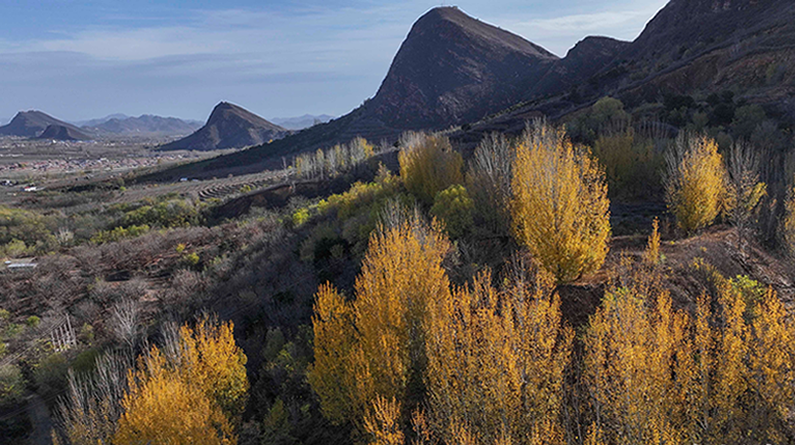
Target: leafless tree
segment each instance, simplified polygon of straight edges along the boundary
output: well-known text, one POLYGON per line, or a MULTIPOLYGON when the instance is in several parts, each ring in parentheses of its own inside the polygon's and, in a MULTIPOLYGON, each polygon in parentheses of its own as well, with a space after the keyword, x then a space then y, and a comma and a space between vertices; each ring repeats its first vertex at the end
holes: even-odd
POLYGON ((744 257, 746 254, 747 240, 754 219, 758 213, 760 202, 767 192, 767 187, 765 183, 760 181, 760 157, 757 151, 750 145, 742 141, 734 143, 727 154, 727 167, 729 175, 729 217, 737 232, 738 249, 744 257))
POLYGON ((95 372, 88 374, 76 374, 73 370, 69 370, 67 393, 58 402, 55 413, 61 443, 76 445, 108 444, 115 430, 115 424, 122 412, 120 402, 127 389, 127 371, 133 364, 130 356, 106 354, 97 358, 95 372))
POLYGON ((111 326, 112 331, 119 341, 124 343, 130 350, 134 350, 141 332, 141 319, 140 321, 141 304, 139 300, 127 297, 115 304, 111 311, 111 326))
POLYGON ((507 234, 510 220, 508 206, 511 194, 511 182, 513 157, 515 151, 511 142, 502 134, 493 133, 489 135, 479 144, 469 165, 469 171, 467 177, 468 192, 475 202, 475 207, 480 217, 497 233, 507 234))

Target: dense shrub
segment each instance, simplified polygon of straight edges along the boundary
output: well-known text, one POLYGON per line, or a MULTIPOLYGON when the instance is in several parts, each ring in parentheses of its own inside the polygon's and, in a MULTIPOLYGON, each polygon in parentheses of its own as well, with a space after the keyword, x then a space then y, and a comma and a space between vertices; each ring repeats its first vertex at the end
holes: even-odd
POLYGON ((462 173, 463 161, 461 155, 453 150, 448 139, 442 136, 432 135, 421 135, 409 145, 403 147, 399 155, 400 169, 400 174, 406 189, 424 203, 431 205, 437 193, 455 184, 463 184, 463 177, 462 173))
POLYGON ((25 380, 19 368, 14 365, 9 364, 0 366, 0 407, 9 405, 18 402, 21 398, 25 391, 25 380))
POLYGON ((55 218, 46 216, 36 212, 26 210, 0 206, 0 256, 8 255, 12 256, 30 254, 44 253, 57 247, 57 241, 53 234, 56 224, 55 218))
POLYGON ((718 151, 717 142, 704 136, 696 137, 682 134, 667 155, 666 199, 670 210, 675 217, 679 227, 689 234, 709 225, 717 218, 724 205, 726 197, 727 173, 722 156, 718 151))
POLYGON ((460 185, 453 185, 437 194, 430 212, 434 216, 443 223, 448 235, 452 238, 457 238, 463 235, 469 231, 473 224, 473 216, 474 202, 469 196, 466 189, 460 185))
POLYGON ((190 201, 176 199, 149 205, 144 205, 134 210, 127 212, 121 220, 120 225, 125 227, 136 226, 183 227, 200 224, 202 219, 199 207, 190 201))
POLYGON ((593 153, 605 170, 611 197, 615 199, 653 199, 662 195, 661 173, 664 166, 664 156, 656 151, 652 141, 639 139, 631 129, 623 133, 599 136, 594 145, 593 153))
POLYGON ((110 230, 105 230, 97 232, 94 236, 91 237, 91 242, 95 244, 101 244, 111 242, 116 242, 126 238, 135 238, 148 232, 150 228, 147 224, 142 225, 132 225, 128 227, 116 227, 110 230))
POLYGON ((527 248, 546 270, 553 274, 559 282, 567 282, 601 267, 608 250, 607 242, 610 236, 609 203, 604 175, 588 151, 573 146, 562 130, 555 129, 546 124, 540 123, 525 135, 524 141, 518 146, 513 169, 512 188, 513 192, 512 209, 514 234, 518 242, 527 248))

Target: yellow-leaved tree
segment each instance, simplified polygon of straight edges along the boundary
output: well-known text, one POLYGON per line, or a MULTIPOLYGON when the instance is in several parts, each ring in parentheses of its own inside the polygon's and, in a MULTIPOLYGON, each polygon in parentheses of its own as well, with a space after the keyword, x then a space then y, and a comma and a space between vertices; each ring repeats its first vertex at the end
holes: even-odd
POLYGON ((686 313, 672 310, 669 293, 652 283, 638 283, 629 287, 615 287, 606 292, 601 306, 591 318, 584 340, 585 354, 585 380, 592 399, 597 421, 595 427, 609 443, 634 444, 658 443, 663 444, 687 443, 690 436, 691 420, 688 415, 688 391, 692 385, 692 360, 687 330, 689 319, 686 313))
POLYGON ((501 292, 492 287, 490 273, 486 272, 476 278, 472 288, 461 288, 432 303, 427 330, 428 372, 428 404, 434 427, 443 443, 460 443, 464 427, 466 437, 474 443, 563 443, 563 430, 560 423, 563 374, 571 352, 573 331, 562 324, 559 298, 553 292, 554 278, 541 273, 534 282, 514 283, 501 292))
POLYGON ((448 139, 443 136, 412 133, 403 138, 403 147, 399 154, 400 174, 407 190, 428 205, 432 204, 436 195, 450 186, 463 183, 463 176, 462 172, 463 160, 460 154, 454 151, 448 139))
POLYGON ((178 343, 168 356, 155 347, 139 359, 137 369, 130 371, 128 377, 129 389, 121 401, 122 411, 112 443, 119 445, 149 443, 178 444, 236 444, 234 428, 243 412, 247 398, 248 382, 245 369, 246 357, 234 341, 232 322, 217 323, 205 318, 194 329, 184 326, 180 329, 178 343))
POLYGON ((555 129, 540 121, 527 131, 522 142, 518 145, 512 173, 512 200, 511 205, 514 233, 518 242, 527 248, 546 270, 553 274, 559 282, 569 282, 602 266, 608 251, 608 241, 610 236, 609 203, 604 175, 597 163, 584 148, 574 147, 563 131, 555 129))
POLYGON ((717 218, 726 202, 727 194, 727 171, 716 142, 705 136, 693 136, 682 133, 667 154, 666 198, 669 209, 675 217, 679 227, 689 234, 709 225, 717 218))
MULTIPOLYGON (((442 299, 449 293, 449 282, 441 262, 452 245, 435 224, 427 225, 414 216, 375 231, 371 237, 369 247, 355 285, 355 300, 348 304, 331 286, 322 286, 316 297, 314 323, 315 340, 314 344, 315 362, 309 373, 309 382, 318 394, 324 414, 333 421, 349 421, 364 431, 363 419, 378 398, 397 403, 410 413, 423 397, 423 378, 426 365, 424 328, 429 302, 442 299)), ((409 420, 402 416, 401 423, 409 420)))
POLYGON ((795 383, 795 346, 795 329, 776 293, 771 290, 761 293, 750 288, 747 279, 726 280, 715 273, 718 292, 716 299, 703 296, 698 299, 695 320, 694 349, 696 382, 692 407, 697 416, 694 431, 709 443, 786 443, 792 436, 792 430, 787 420, 792 414, 793 383, 795 383))

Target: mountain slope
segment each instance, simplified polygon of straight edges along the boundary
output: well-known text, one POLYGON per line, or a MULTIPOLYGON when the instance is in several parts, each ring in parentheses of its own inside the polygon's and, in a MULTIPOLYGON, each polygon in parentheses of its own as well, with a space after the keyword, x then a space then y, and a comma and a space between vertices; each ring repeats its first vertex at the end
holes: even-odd
POLYGON ((590 96, 615 95, 631 105, 657 101, 662 94, 706 95, 715 92, 730 90, 752 102, 761 104, 788 121, 795 121, 795 105, 790 101, 795 83, 795 2, 788 0, 671 0, 647 25, 641 34, 610 63, 590 79, 590 96))
POLYGON ((21 111, 14 117, 10 123, 4 126, 0 127, 0 135, 26 137, 36 137, 42 133, 51 125, 62 126, 76 133, 84 133, 80 129, 73 125, 59 120, 40 111, 34 110, 28 111, 21 111))
POLYGON ((161 150, 210 150, 232 148, 239 148, 260 144, 284 137, 289 131, 264 119, 236 105, 221 101, 213 110, 205 125, 194 133, 182 139, 160 146, 161 150))
POLYGON ((92 137, 71 126, 67 126, 55 124, 50 124, 40 135, 35 138, 40 139, 44 139, 66 141, 88 140, 92 137))
POLYGON ((532 91, 524 104, 502 113, 496 118, 472 126, 478 130, 473 135, 455 135, 471 143, 491 131, 500 130, 521 131, 527 117, 542 115, 557 119, 577 111, 608 95, 619 98, 631 108, 647 103, 657 103, 666 95, 688 95, 705 99, 709 94, 732 90, 739 99, 764 106, 766 112, 786 125, 795 125, 795 2, 787 0, 671 0, 648 24, 636 40, 622 46, 610 61, 607 53, 601 62, 602 66, 587 66, 591 75, 567 86, 560 69, 574 54, 575 47, 540 84, 550 81, 557 82, 559 87, 532 91))

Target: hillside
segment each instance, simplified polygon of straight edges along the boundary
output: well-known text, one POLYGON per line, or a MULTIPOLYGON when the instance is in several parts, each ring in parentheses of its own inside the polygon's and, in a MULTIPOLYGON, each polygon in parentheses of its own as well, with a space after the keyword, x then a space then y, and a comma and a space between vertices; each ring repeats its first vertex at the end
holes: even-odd
POLYGON ((46 139, 64 141, 89 140, 91 136, 73 127, 54 124, 50 124, 40 135, 35 138, 40 139, 46 139))
POLYGON ((213 110, 205 125, 187 137, 161 146, 160 150, 209 150, 233 148, 241 148, 261 144, 284 137, 288 132, 285 128, 278 126, 236 105, 221 101, 213 110))
MULTIPOLYGON (((795 89, 795 4, 782 0, 730 0, 719 2, 708 0, 672 0, 651 20, 635 41, 621 45, 613 57, 604 59, 601 67, 590 67, 577 83, 562 83, 554 73, 545 82, 558 83, 558 88, 534 91, 522 103, 492 120, 483 122, 478 126, 480 134, 509 127, 519 131, 528 115, 541 114, 557 119, 579 111, 604 96, 612 96, 620 99, 631 108, 660 102, 663 96, 684 95, 705 99, 710 94, 731 91, 738 100, 760 105, 784 126, 795 125, 795 107, 791 99, 795 89)), ((576 46, 558 66, 566 64, 568 58, 577 57, 576 46)))
POLYGON ((0 135, 24 137, 34 137, 38 136, 46 130, 48 126, 53 125, 66 128, 74 134, 83 134, 82 130, 75 126, 57 119, 45 113, 35 110, 21 111, 7 125, 0 127, 0 135))

